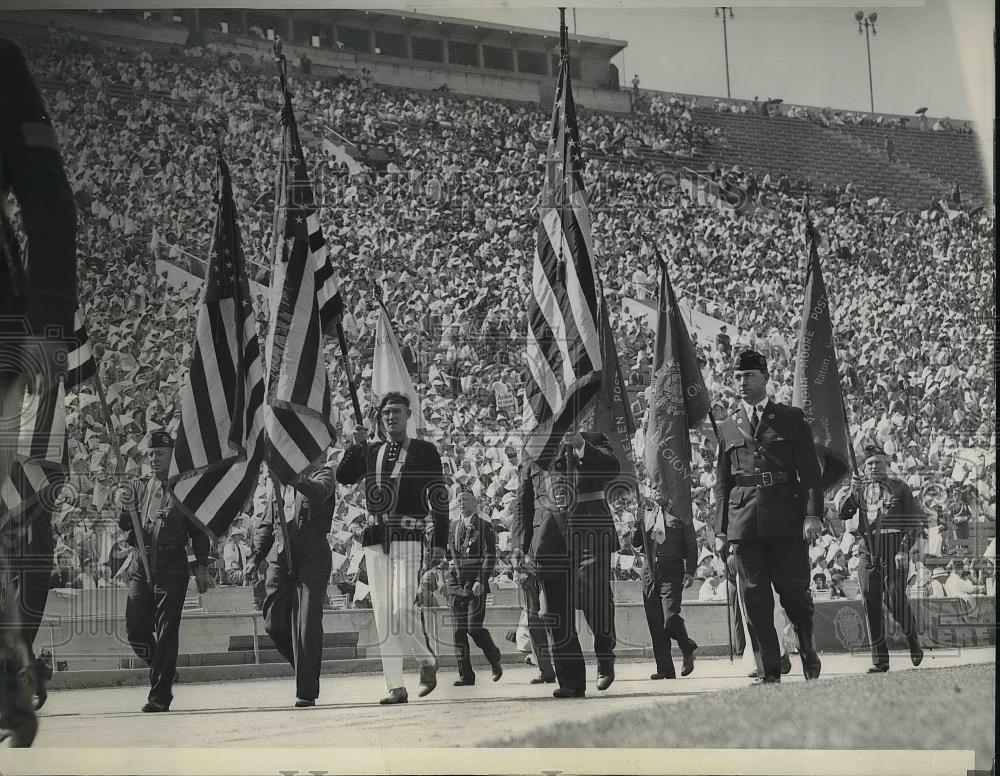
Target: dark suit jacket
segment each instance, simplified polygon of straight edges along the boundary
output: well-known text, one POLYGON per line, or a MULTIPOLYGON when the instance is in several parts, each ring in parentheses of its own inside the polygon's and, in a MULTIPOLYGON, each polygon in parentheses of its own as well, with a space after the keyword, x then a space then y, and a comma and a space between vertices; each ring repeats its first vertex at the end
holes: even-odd
POLYGON ((606 436, 600 433, 583 433, 584 449, 582 459, 578 460, 573 452, 564 446, 560 448, 549 472, 542 471, 535 463, 522 468, 511 528, 511 548, 520 548, 539 569, 564 568, 568 557, 567 536, 570 531, 600 531, 616 543, 618 536, 605 498, 575 502, 575 495, 601 492, 619 473, 620 465, 606 436), (560 481, 569 494, 569 509, 560 509, 552 497, 552 481, 560 481))
MULTIPOLYGON (((440 456, 435 446, 424 440, 410 439, 407 456, 399 481, 394 481, 384 472, 381 492, 376 485, 376 462, 379 448, 385 443, 381 441, 348 447, 337 469, 337 481, 345 485, 355 484, 364 479, 367 505, 370 513, 382 517, 390 539, 423 541, 424 528, 405 528, 402 518, 416 518, 422 520, 430 514, 434 526, 432 544, 442 550, 447 548, 449 520, 448 513, 449 495, 445 483, 440 456)), ((361 537, 363 546, 378 545, 382 540, 382 526, 366 526, 361 537)))
MULTIPOLYGON (((185 514, 171 497, 167 511, 156 534, 154 547, 152 531, 144 530, 144 542, 154 579, 159 574, 190 576, 186 547, 190 537, 197 564, 207 564, 211 541, 205 530, 185 514)), ((142 506, 153 480, 149 478, 131 481, 131 503, 142 521, 142 506)), ((128 543, 134 547, 138 547, 129 508, 123 508, 118 517, 119 528, 128 532, 128 543)), ((128 573, 142 577, 146 576, 137 552, 128 573)))
POLYGON ((470 591, 474 582, 478 581, 482 584, 484 595, 489 589, 488 582, 496 565, 497 543, 496 533, 491 521, 485 519, 477 514, 473 517, 470 528, 466 530, 464 519, 460 519, 456 524, 448 549, 453 565, 448 581, 448 592, 453 594, 462 590, 470 591))
MULTIPOLYGON (((909 486, 901 480, 888 476, 884 483, 886 498, 880 516, 876 519, 876 512, 869 506, 867 516, 874 529, 878 531, 896 530, 904 534, 906 547, 912 547, 918 537, 925 532, 926 520, 922 511, 917 505, 909 486)), ((859 509, 853 493, 843 503, 840 510, 840 517, 844 520, 850 519, 859 509)))
MULTIPOLYGON (((331 527, 336 501, 336 482, 332 466, 324 465, 308 476, 292 483, 292 487, 302 496, 292 530, 300 529, 308 523, 310 540, 315 541, 316 537, 327 534, 331 527)), ((282 549, 283 542, 276 541, 281 535, 281 526, 276 521, 278 513, 276 501, 271 501, 261 522, 255 529, 252 544, 252 558, 257 565, 266 557, 269 563, 274 563, 282 549)))
POLYGON ((720 439, 716 489, 717 513, 717 531, 726 534, 730 541, 765 539, 801 538, 805 516, 823 517, 824 503, 820 466, 811 431, 801 409, 768 401, 751 444, 741 429, 749 434, 750 421, 741 407, 718 425, 720 439), (737 485, 735 476, 782 472, 790 474, 790 481, 769 486, 737 485), (775 465, 765 453, 776 459, 781 465, 775 465), (762 450, 754 450, 756 443, 762 450))
POLYGON ((657 544, 645 529, 644 522, 638 518, 632 534, 631 541, 633 547, 642 548, 647 562, 644 565, 642 575, 644 584, 648 586, 652 583, 655 572, 655 563, 657 558, 684 561, 684 572, 693 576, 698 566, 698 550, 696 534, 692 523, 688 523, 673 515, 669 514, 664 517, 665 539, 663 543, 657 544))

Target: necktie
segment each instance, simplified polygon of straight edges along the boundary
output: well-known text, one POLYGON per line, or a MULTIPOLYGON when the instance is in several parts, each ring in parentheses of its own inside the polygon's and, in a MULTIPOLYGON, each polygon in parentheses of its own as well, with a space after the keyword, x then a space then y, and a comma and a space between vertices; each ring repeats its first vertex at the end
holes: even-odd
POLYGON ((755 434, 759 423, 759 414, 756 405, 753 409, 753 412, 751 422, 751 433, 755 434))

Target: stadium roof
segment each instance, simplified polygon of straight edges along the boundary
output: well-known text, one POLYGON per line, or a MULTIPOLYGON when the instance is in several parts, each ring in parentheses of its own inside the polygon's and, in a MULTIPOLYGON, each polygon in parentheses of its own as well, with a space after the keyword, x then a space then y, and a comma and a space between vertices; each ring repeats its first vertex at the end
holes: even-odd
MULTIPOLYGON (((479 30, 505 33, 533 39, 551 39, 554 45, 558 44, 559 31, 542 30, 482 21, 387 9, 373 9, 369 11, 350 9, 335 9, 336 16, 342 19, 353 17, 357 18, 367 16, 393 17, 412 23, 415 27, 424 24, 439 27, 450 27, 462 31, 479 30)), ((609 58, 628 46, 627 41, 609 38, 569 34, 570 41, 605 50, 609 58)), ((305 9, 295 11, 296 15, 308 13, 305 9)))

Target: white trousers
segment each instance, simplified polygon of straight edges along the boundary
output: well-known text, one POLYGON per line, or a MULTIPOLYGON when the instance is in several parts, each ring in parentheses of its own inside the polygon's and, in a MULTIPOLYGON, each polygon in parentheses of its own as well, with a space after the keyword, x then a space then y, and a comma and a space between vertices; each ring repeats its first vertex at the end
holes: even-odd
POLYGON ((422 543, 415 541, 392 541, 387 555, 380 546, 364 547, 364 553, 385 681, 388 689, 405 688, 403 669, 404 656, 411 654, 417 658, 421 665, 434 665, 436 661, 425 630, 422 614, 416 604, 423 553, 422 543))

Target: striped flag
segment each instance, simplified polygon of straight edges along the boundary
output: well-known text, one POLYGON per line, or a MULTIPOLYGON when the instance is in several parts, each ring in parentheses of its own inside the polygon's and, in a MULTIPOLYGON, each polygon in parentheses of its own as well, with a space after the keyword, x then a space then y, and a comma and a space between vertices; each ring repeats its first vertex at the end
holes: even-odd
POLYGON ((181 509, 217 536, 223 534, 254 494, 264 450, 264 382, 261 356, 228 166, 219 154, 220 191, 211 252, 197 320, 195 345, 188 376, 180 392, 181 418, 168 482, 181 509))
POLYGON ((324 356, 323 333, 341 317, 344 307, 338 279, 328 256, 317 213, 289 96, 286 92, 282 121, 284 125, 281 163, 278 170, 274 231, 274 246, 269 299, 270 318, 266 349, 267 377, 267 398, 265 416, 267 443, 266 457, 272 474, 285 485, 320 457, 335 439, 334 416, 324 356))
POLYGON ((68 474, 68 454, 66 436, 65 392, 61 379, 34 390, 25 391, 16 446, 5 470, 0 473, 0 531, 5 532, 19 529, 26 512, 43 498, 47 499, 49 508, 54 504, 54 497, 68 474))
POLYGON ((564 433, 575 424, 587 404, 601 387, 602 363, 598 317, 599 303, 596 289, 589 210, 582 175, 581 149, 570 80, 569 59, 564 45, 552 119, 529 300, 526 351, 528 370, 523 418, 526 455, 547 470, 564 433))
POLYGON ((97 367, 90 344, 85 324, 78 308, 74 316, 74 334, 73 339, 74 347, 68 354, 67 371, 64 385, 66 390, 73 390, 94 377, 97 373, 97 367))

